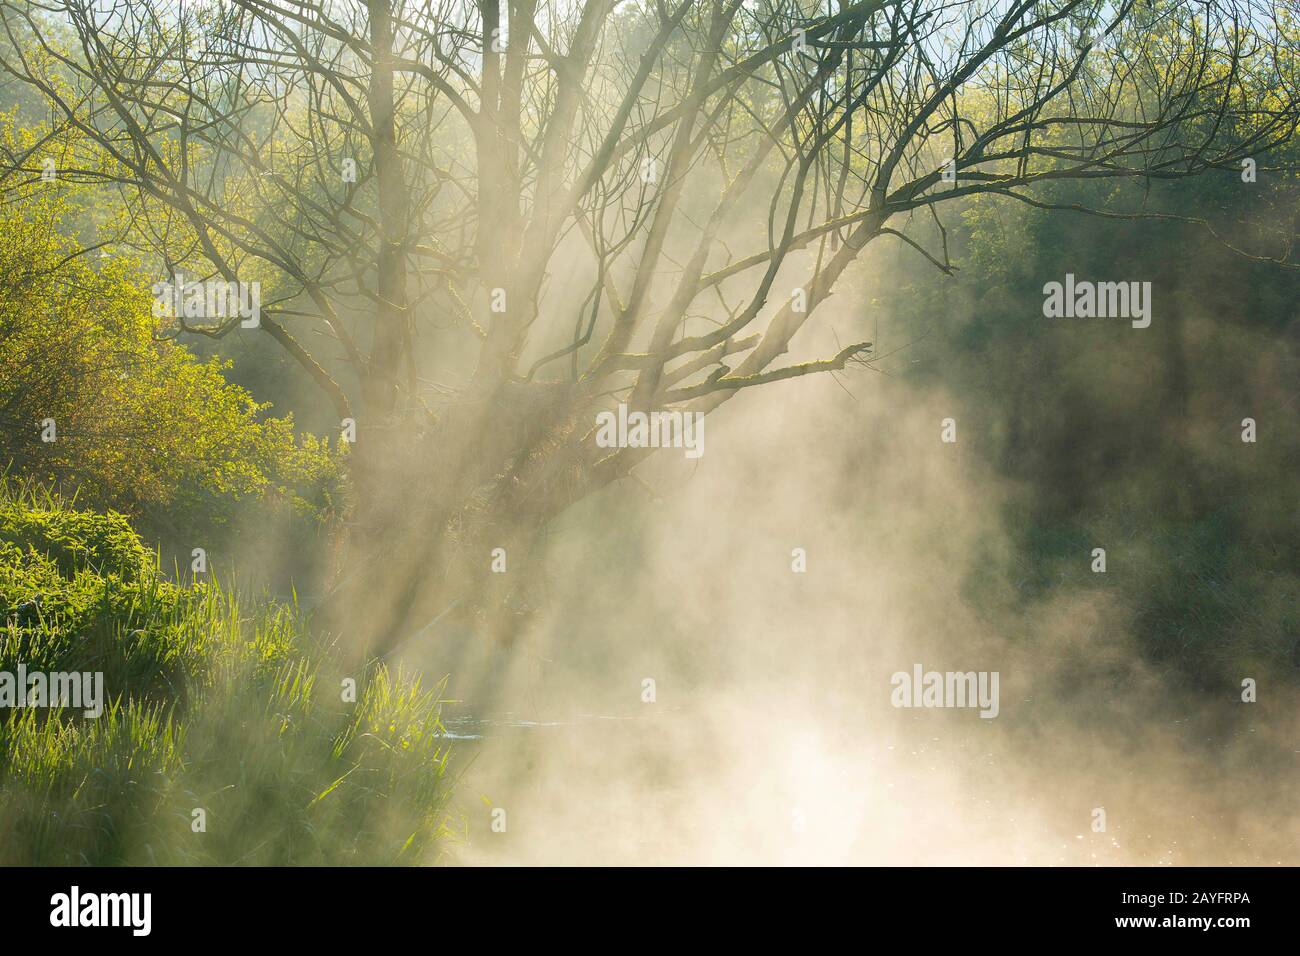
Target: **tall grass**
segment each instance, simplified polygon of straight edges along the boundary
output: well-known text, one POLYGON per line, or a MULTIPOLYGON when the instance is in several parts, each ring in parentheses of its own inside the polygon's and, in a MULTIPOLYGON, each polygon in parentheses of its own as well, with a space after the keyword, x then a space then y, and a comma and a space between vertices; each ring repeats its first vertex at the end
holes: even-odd
POLYGON ((447 750, 439 715, 443 689, 378 665, 346 674, 335 646, 310 635, 297 606, 245 600, 214 582, 176 584, 160 575, 157 560, 120 516, 82 512, 39 488, 0 481, 0 670, 103 671, 108 704, 102 717, 88 720, 81 711, 26 708, 0 711, 0 864, 377 864, 430 862, 454 833, 448 805, 447 750), (356 701, 344 700, 345 677, 356 682, 356 701))

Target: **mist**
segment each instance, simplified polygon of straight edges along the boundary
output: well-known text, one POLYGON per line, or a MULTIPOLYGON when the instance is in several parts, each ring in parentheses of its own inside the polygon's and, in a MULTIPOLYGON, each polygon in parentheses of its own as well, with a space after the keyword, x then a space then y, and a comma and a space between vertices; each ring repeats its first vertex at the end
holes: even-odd
POLYGON ((61 714, 0 720, 0 813, 8 857, 23 863, 238 865, 1295 865, 1300 828, 1289 809, 1300 751, 1300 423, 1296 196, 1300 195, 1300 38, 1289 6, 1268 0, 1000 3, 967 0, 539 2, 0 0, 0 75, 17 102, 0 129, 0 595, 6 612, 0 666, 102 676, 108 720, 83 726, 61 714))
MULTIPOLYGON (((452 854, 466 864, 1165 865, 1294 864, 1299 831, 1286 796, 1296 785, 1296 690, 1290 682, 1272 681, 1256 704, 1242 705, 1236 680, 1205 687, 1149 660, 1121 587, 1094 587, 1086 548, 1075 555, 1078 579, 1018 608, 1004 607, 977 586, 1020 547, 1005 523, 1017 487, 990 465, 990 423, 977 400, 881 371, 805 381, 709 416, 709 450, 697 463, 663 450, 638 475, 565 512, 548 530, 544 552, 546 607, 515 645, 487 647, 470 632, 429 634, 429 647, 408 656, 432 674, 450 674, 447 726, 470 739, 455 742, 468 840, 452 854), (999 673, 1000 713, 982 720, 975 709, 902 709, 891 706, 891 676, 918 663, 928 670, 999 673), (956 443, 940 440, 946 418, 956 421, 956 443), (806 552, 806 572, 792 571, 796 547, 806 552), (505 833, 491 828, 496 808, 505 809, 505 833), (644 680, 654 680, 654 702, 643 701, 644 680)), ((845 297, 824 334, 800 342, 808 355, 823 354, 859 326, 902 346, 917 335, 916 323, 863 308, 861 299, 845 297)), ((1108 581, 1124 577, 1142 549, 1110 543, 1108 581)))

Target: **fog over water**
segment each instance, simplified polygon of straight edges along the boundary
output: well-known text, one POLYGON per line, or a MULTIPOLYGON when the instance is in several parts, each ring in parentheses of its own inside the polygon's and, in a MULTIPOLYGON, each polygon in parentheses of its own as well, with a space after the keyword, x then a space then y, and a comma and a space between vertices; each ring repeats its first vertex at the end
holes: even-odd
MULTIPOLYGON (((923 392, 897 377, 863 371, 841 380, 852 395, 827 376, 756 394, 709 417, 708 452, 697 463, 665 450, 639 471, 643 483, 625 482, 565 513, 551 531, 547 552, 547 604, 536 627, 512 649, 486 648, 471 633, 445 633, 406 660, 451 677, 446 717, 462 782, 459 809, 468 834, 452 857, 471 863, 1161 864, 1296 863, 1299 828, 1293 810, 1299 744, 1294 693, 1271 689, 1258 704, 1243 708, 1235 685, 1209 695, 1148 664, 1134 649, 1128 609, 1104 588, 1062 589, 1014 614, 987 610, 972 576, 978 562, 1011 549, 1000 515, 1008 489, 977 454, 981 409, 942 392, 923 392), (891 707, 891 676, 924 670, 999 672, 1000 713, 982 720, 976 710, 891 707), (940 442, 941 420, 957 421, 957 443, 940 442), (806 550, 807 572, 792 572, 793 548, 806 550), (492 831, 493 809, 504 809, 505 832, 492 831), (654 679, 654 702, 641 701, 646 678, 654 679), (1104 810, 1105 832, 1095 832, 1096 809, 1104 810)), ((810 354, 833 344, 830 331, 803 344, 810 354)), ((1108 575, 1124 574, 1114 555, 1108 575)))

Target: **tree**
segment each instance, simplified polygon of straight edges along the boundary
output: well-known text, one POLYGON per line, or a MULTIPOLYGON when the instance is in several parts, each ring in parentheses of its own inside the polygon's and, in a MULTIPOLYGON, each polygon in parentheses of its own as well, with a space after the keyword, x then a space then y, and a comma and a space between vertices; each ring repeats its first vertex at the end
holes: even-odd
MULTIPOLYGON (((496 545, 522 559, 539 528, 567 504, 627 474, 651 449, 600 449, 592 439, 594 415, 612 405, 707 413, 745 389, 868 361, 871 343, 855 343, 820 361, 779 364, 793 339, 869 242, 891 236, 949 272, 940 212, 953 199, 987 192, 1032 203, 1044 185, 1101 178, 1170 179, 1259 159, 1294 133, 1299 112, 1295 22, 1263 0, 838 0, 657 0, 653 2, 510 0, 234 0, 176 6, 156 1, 4 0, 0 14, 9 42, 0 66, 49 100, 57 127, 74 127, 96 148, 65 166, 66 176, 116 187, 137 225, 132 241, 170 269, 270 285, 261 328, 300 363, 345 418, 357 418, 355 575, 340 604, 361 605, 382 646, 460 601, 495 612, 528 604, 520 585, 494 586, 486 555, 496 545), (939 223, 937 246, 926 247, 903 228, 919 212, 939 223), (324 333, 342 358, 314 353, 289 328, 324 333), (429 384, 429 371, 461 367, 456 385, 429 384)), ((235 327, 229 320, 181 330, 219 336, 235 327)), ((35 173, 32 154, 10 160, 35 173)))

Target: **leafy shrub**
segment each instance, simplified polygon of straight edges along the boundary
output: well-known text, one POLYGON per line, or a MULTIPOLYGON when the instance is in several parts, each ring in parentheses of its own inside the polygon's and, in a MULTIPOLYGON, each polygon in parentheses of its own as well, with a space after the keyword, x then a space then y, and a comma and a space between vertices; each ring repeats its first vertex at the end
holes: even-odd
POLYGON ((81 712, 23 708, 0 712, 0 864, 314 864, 426 862, 449 834, 445 775, 448 753, 440 719, 440 687, 430 688, 378 665, 357 674, 357 702, 341 699, 341 658, 333 646, 317 646, 307 635, 297 607, 263 603, 247 608, 235 593, 213 584, 181 587, 160 578, 156 560, 122 517, 71 510, 55 496, 18 488, 0 483, 0 602, 4 615, 0 670, 103 670, 108 703, 102 718, 86 719, 81 712), (206 830, 194 832, 195 810, 204 810, 206 830))
POLYGON ((82 503, 127 514, 152 539, 180 545, 200 539, 209 549, 234 544, 246 528, 288 537, 291 551, 322 533, 337 509, 341 483, 339 463, 326 440, 295 434, 292 417, 272 418, 245 390, 225 380, 229 362, 199 360, 180 344, 160 338, 146 279, 135 262, 106 258, 93 265, 57 232, 61 209, 31 200, 18 213, 0 217, 0 467, 67 492, 75 490, 82 503))

